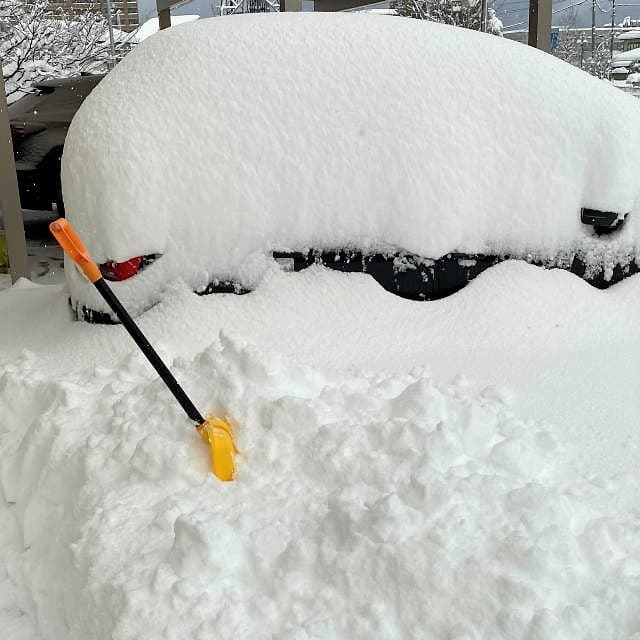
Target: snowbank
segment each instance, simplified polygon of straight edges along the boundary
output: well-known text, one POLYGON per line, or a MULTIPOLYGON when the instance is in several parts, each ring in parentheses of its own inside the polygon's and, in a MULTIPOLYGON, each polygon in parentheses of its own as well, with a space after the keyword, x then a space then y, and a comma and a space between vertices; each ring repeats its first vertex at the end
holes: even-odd
POLYGON ((638 416, 640 280, 636 275, 609 292, 596 291, 568 273, 541 270, 522 263, 505 263, 483 274, 457 296, 427 305, 399 299, 382 291, 371 279, 313 269, 296 275, 273 271, 260 289, 246 296, 195 296, 185 285, 142 318, 143 326, 200 408, 233 416, 240 453, 238 481, 221 485, 209 473, 207 453, 177 406, 120 328, 70 322, 65 295, 59 288, 21 285, 0 293, 0 561, 0 616, 21 640, 157 640, 173 638, 429 638, 433 640, 456 638, 631 638, 640 631, 640 514, 637 503, 638 416))
POLYGON ((249 346, 222 336, 222 349, 211 348, 180 369, 201 401, 212 393, 238 421, 237 440, 242 454, 237 482, 223 485, 206 473, 207 454, 178 412, 137 356, 119 363, 118 368, 53 381, 38 371, 37 360, 26 356, 2 375, 2 414, 15 413, 23 418, 5 437, 2 483, 28 547, 23 569, 45 639, 248 638, 295 637, 324 638, 491 637, 527 638, 626 637, 638 628, 633 616, 640 597, 638 514, 613 507, 602 513, 591 502, 609 502, 636 486, 628 475, 613 480, 589 477, 574 450, 566 452, 546 426, 515 416, 501 390, 489 387, 478 395, 466 389, 464 380, 440 387, 423 371, 405 375, 326 375, 261 355, 249 346))
MULTIPOLYGON (((158 298, 164 284, 179 276, 195 289, 217 278, 253 283, 265 267, 262 257, 272 249, 300 249, 306 247, 399 247, 426 257, 439 257, 451 251, 550 256, 588 240, 591 230, 580 223, 581 206, 632 214, 624 248, 635 247, 640 229, 637 172, 640 165, 640 105, 609 85, 530 47, 467 30, 416 20, 394 20, 363 14, 275 14, 206 19, 169 29, 138 46, 88 97, 70 127, 63 160, 63 183, 67 213, 98 262, 151 254, 164 254, 148 271, 117 288, 130 308, 139 311, 158 298)), ((96 293, 71 269, 70 284, 73 298, 93 308, 104 308, 96 293)))

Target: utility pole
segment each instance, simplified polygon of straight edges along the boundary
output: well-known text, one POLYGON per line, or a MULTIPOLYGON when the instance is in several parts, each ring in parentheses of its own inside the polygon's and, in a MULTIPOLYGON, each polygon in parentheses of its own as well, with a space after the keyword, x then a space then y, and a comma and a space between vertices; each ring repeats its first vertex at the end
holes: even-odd
POLYGON ((111 69, 115 66, 115 51, 114 38, 112 16, 111 4, 111 0, 106 0, 106 4, 108 23, 109 38, 110 48, 110 58, 108 64, 108 68, 111 69))
POLYGON ((25 238, 23 218, 20 203, 8 114, 8 108, 5 91, 4 77, 0 72, 0 208, 5 228, 10 269, 12 283, 21 277, 30 279, 30 271, 25 238))
POLYGON ((480 31, 486 32, 487 28, 488 0, 481 0, 481 10, 480 27, 480 31))
POLYGON ((594 59, 595 47, 595 40, 596 34, 595 27, 596 5, 596 0, 592 0, 592 18, 591 41, 591 54, 592 60, 594 59))
POLYGON ((614 42, 614 33, 615 21, 616 5, 615 0, 612 0, 612 12, 611 23, 610 46, 610 54, 613 58, 614 42))
POLYGON ((552 9, 552 0, 530 0, 529 11, 529 21, 528 44, 543 51, 549 53, 551 48, 551 31, 552 9))

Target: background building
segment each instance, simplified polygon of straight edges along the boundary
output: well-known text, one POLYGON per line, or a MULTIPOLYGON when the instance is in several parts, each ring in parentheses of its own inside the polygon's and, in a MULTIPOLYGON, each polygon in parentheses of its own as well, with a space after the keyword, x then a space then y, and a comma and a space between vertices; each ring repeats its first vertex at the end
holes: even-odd
MULTIPOLYGON (((137 0, 111 0, 111 5, 113 25, 117 28, 127 32, 135 30, 139 25, 140 19, 137 0)), ((107 10, 107 3, 103 0, 88 0, 84 1, 72 0, 54 0, 50 4, 73 10, 81 11, 84 10, 96 10, 106 16, 107 10)))

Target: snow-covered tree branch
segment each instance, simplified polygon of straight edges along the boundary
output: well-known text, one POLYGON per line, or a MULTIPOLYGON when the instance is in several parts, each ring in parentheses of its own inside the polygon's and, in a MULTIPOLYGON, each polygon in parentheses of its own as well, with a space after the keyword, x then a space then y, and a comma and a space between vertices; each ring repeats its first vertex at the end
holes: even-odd
POLYGON ((591 50, 591 39, 579 30, 568 28, 561 28, 559 32, 558 45, 554 52, 555 56, 600 78, 606 78, 610 68, 611 58, 609 42, 605 40, 598 41, 593 52, 591 50))
MULTIPOLYGON (((399 15, 459 26, 479 30, 481 17, 481 2, 472 0, 391 0, 391 7, 395 9, 399 15)), ((489 9, 487 24, 487 31, 496 35, 502 35, 502 23, 497 17, 493 9, 489 9)))
POLYGON ((503 37, 503 32, 504 26, 502 21, 498 17, 496 12, 494 8, 489 8, 487 18, 487 26, 486 31, 491 34, 503 37))
MULTIPOLYGON (((13 101, 28 91, 32 83, 44 77, 63 77, 88 72, 104 70, 111 55, 108 36, 108 25, 104 16, 96 9, 88 8, 75 11, 53 6, 46 0, 0 0, 0 56, 8 100, 13 101)), ((121 54, 126 44, 118 43, 118 49, 121 54)))

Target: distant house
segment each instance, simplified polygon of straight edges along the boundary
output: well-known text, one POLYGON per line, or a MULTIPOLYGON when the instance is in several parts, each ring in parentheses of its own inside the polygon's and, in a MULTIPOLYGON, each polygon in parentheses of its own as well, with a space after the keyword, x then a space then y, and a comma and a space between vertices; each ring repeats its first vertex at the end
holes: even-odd
MULTIPOLYGON (((590 47, 592 29, 585 27, 569 28, 563 25, 552 25, 552 31, 558 31, 562 37, 568 36, 573 39, 583 39, 587 42, 589 46, 585 46, 585 56, 590 47)), ((504 37, 524 44, 528 44, 528 30, 520 30, 503 31, 504 37)), ((611 30, 608 25, 607 27, 598 27, 595 31, 595 35, 596 47, 602 42, 609 43, 611 30)))
POLYGON ((633 30, 624 32, 618 35, 615 39, 617 43, 617 49, 622 52, 627 52, 640 47, 640 29, 633 29, 633 30))
POLYGON ((627 63, 635 63, 640 61, 640 47, 631 49, 621 53, 614 54, 612 61, 615 64, 622 62, 627 63))
POLYGON ((633 19, 629 16, 628 16, 623 19, 623 21, 620 25, 621 27, 626 28, 639 28, 640 26, 640 19, 633 19))
MULTIPOLYGON (((110 0, 110 6, 114 16, 114 26, 125 32, 131 32, 138 28, 139 20, 138 0, 110 0)), ((51 0, 50 4, 54 7, 61 7, 75 11, 97 11, 105 15, 107 11, 107 4, 106 0, 51 0)))
POLYGON ((612 72, 627 68, 631 70, 635 70, 635 67, 640 64, 640 46, 614 55, 612 59, 612 72))
POLYGON ((640 67, 640 46, 614 55, 612 59, 612 64, 610 74, 610 78, 614 85, 632 94, 640 97, 639 91, 640 67))

